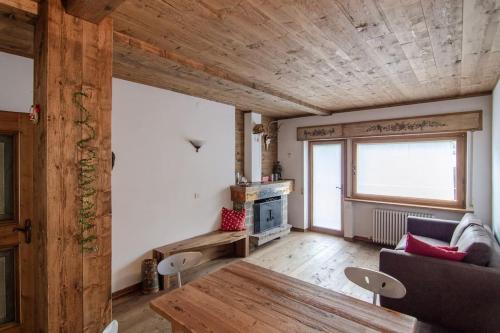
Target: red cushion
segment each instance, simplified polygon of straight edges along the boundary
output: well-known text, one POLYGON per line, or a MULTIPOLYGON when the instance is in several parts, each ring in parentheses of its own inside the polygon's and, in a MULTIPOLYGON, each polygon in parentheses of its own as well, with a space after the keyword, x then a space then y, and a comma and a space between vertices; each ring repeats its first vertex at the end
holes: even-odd
POLYGON ((457 261, 461 261, 465 257, 466 253, 455 250, 447 249, 444 247, 439 247, 431 245, 414 237, 411 233, 408 233, 406 243, 405 251, 409 253, 425 256, 433 257, 443 259, 457 261))
POLYGON ((240 231, 246 229, 245 221, 246 215, 246 210, 239 211, 223 208, 222 207, 221 230, 226 231, 240 231))
POLYGON ((450 251, 458 251, 458 246, 436 246, 439 248, 444 249, 450 251))

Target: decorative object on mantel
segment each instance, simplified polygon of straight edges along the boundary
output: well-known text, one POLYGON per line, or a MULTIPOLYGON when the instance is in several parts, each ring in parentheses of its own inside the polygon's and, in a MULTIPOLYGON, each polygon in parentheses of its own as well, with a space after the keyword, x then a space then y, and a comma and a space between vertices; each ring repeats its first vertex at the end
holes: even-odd
POLYGON ((142 286, 142 294, 148 294, 157 293, 159 290, 159 278, 157 268, 157 263, 155 259, 144 259, 141 266, 142 286))
POLYGON ((272 170, 274 176, 275 174, 275 179, 273 180, 282 180, 283 168, 279 161, 277 161, 273 164, 273 168, 272 170))
POLYGON ((29 119, 32 123, 37 124, 38 124, 41 110, 39 103, 31 106, 29 112, 29 119))
POLYGON ((282 125, 277 122, 279 121, 271 121, 269 122, 268 122, 266 128, 265 133, 263 137, 266 151, 269 150, 269 147, 273 139, 276 140, 278 136, 279 129, 281 126, 282 125), (272 134, 271 133, 271 125, 275 125, 274 124, 276 125, 276 133, 272 134))
POLYGON ((252 134, 253 133, 255 135, 260 135, 264 133, 265 133, 265 128, 263 124, 255 124, 253 128, 252 134))
POLYGON ((96 199, 97 191, 95 184, 97 177, 97 164, 98 148, 93 144, 97 134, 88 110, 83 105, 82 99, 89 96, 85 93, 81 91, 73 94, 73 103, 77 106, 79 113, 79 118, 74 123, 81 128, 82 134, 82 138, 76 143, 79 156, 77 164, 79 169, 78 186, 78 199, 80 203, 78 214, 78 222, 81 226, 79 240, 83 251, 94 252, 98 250, 95 244, 97 236, 94 232, 95 222, 97 214, 96 209, 96 199))
POLYGON ((205 144, 205 141, 201 140, 198 140, 193 139, 189 140, 189 141, 195 149, 197 153, 198 151, 199 153, 199 149, 205 144))
POLYGON ((467 131, 477 131, 482 130, 482 111, 474 111, 470 112, 463 112, 403 118, 360 122, 317 126, 303 127, 297 128, 297 141, 317 140, 338 138, 363 137, 390 135, 420 134, 467 131))

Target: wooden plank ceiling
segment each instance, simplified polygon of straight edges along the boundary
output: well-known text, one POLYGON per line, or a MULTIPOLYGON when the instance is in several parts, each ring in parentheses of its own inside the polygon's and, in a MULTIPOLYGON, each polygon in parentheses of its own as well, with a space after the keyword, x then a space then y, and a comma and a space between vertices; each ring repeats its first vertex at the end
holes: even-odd
MULTIPOLYGON (((129 80, 235 105, 240 109, 257 111, 267 115, 281 118, 312 114, 324 114, 361 108, 455 97, 490 92, 497 80, 500 72, 500 0, 226 0, 125 0, 113 13, 115 34, 114 53, 114 76, 129 80)), ((8 14, 0 8, 0 49, 23 55, 29 55, 26 37, 29 18, 8 14)), ((0 0, 6 3, 19 0, 0 0)))

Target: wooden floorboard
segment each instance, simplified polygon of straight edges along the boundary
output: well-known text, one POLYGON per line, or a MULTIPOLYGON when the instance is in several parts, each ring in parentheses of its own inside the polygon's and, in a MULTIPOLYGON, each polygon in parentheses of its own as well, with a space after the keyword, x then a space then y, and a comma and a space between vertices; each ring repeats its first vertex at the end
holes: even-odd
MULTIPOLYGON (((357 266, 378 269, 378 254, 381 247, 364 241, 357 241, 351 242, 339 237, 311 232, 293 232, 287 237, 273 241, 261 247, 243 260, 304 281, 348 295, 364 301, 371 302, 372 294, 348 281, 343 272, 346 266, 357 266)), ((162 294, 146 295, 134 293, 113 301, 113 317, 119 321, 119 333, 172 333, 169 322, 161 317, 150 309, 148 302, 162 294)), ((221 268, 239 259, 235 258, 224 258, 205 263, 183 274, 183 281, 188 282, 221 268)), ((419 322, 417 333, 451 333, 451 331, 425 323, 419 322)))
MULTIPOLYGON (((346 266, 353 265, 377 269, 378 265, 378 254, 380 247, 364 242, 349 242, 339 237, 309 232, 292 232, 289 236, 266 245, 253 252, 245 261, 324 287, 347 294, 370 303, 372 297, 370 293, 350 283, 345 277, 343 271, 346 266)), ((135 293, 113 301, 113 317, 119 321, 120 333, 157 332, 170 332, 170 323, 149 309, 149 301, 160 294, 146 296, 135 293)), ((202 265, 195 269, 186 273, 183 278, 186 283, 231 263, 239 258, 225 258, 212 261, 202 265)))

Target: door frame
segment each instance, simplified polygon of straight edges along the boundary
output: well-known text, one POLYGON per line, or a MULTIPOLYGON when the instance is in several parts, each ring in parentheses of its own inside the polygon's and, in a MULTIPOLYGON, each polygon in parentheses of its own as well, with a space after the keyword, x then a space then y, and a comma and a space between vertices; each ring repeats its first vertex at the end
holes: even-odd
POLYGON ((308 203, 308 229, 315 232, 328 234, 344 237, 344 202, 346 195, 347 176, 346 174, 347 148, 346 150, 347 140, 343 139, 337 139, 334 140, 308 141, 308 165, 309 169, 308 176, 308 194, 309 198, 308 203), (315 227, 313 223, 313 163, 313 146, 318 145, 325 145, 328 144, 341 144, 341 178, 342 182, 341 187, 341 230, 336 230, 320 227, 315 227))
POLYGON ((16 265, 15 275, 15 299, 16 317, 14 322, 4 324, 0 328, 0 332, 29 332, 34 331, 35 295, 35 275, 37 236, 38 226, 32 224, 32 240, 30 244, 26 244, 24 234, 13 230, 14 227, 23 227, 25 219, 33 219, 33 193, 34 125, 29 121, 27 113, 0 111, 0 134, 13 135, 13 152, 14 156, 13 167, 13 218, 5 227, 13 231, 1 236, 17 240, 17 249, 14 256, 16 265))

